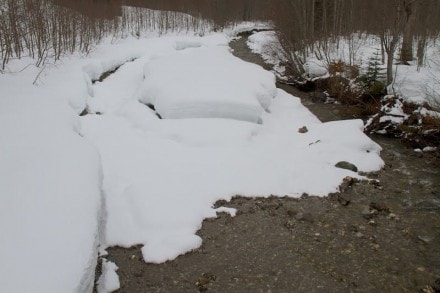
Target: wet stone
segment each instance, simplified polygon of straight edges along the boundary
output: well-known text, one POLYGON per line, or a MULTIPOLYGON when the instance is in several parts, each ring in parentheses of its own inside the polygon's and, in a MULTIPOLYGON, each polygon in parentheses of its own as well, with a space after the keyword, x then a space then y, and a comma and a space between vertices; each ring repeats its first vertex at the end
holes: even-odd
POLYGON ((419 235, 417 238, 417 239, 426 244, 427 244, 431 243, 434 239, 434 237, 428 236, 423 236, 419 235))
POLYGON ((342 161, 338 162, 335 166, 335 167, 343 169, 350 170, 354 172, 358 172, 358 168, 353 164, 346 161, 342 161))
POLYGON ((390 209, 384 204, 383 203, 379 203, 371 202, 369 206, 370 210, 374 211, 390 213, 390 209))
POLYGON ((287 213, 290 217, 295 217, 298 213, 298 211, 294 209, 289 209, 288 208, 287 213))

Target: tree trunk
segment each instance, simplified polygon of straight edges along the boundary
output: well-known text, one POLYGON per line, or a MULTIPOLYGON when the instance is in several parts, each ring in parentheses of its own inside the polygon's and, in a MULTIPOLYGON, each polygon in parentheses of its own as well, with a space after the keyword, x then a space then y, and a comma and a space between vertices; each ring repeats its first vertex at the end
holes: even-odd
POLYGON ((420 66, 421 67, 424 65, 425 61, 425 52, 427 44, 427 34, 421 36, 418 42, 417 49, 417 60, 418 64, 417 65, 417 69, 420 70, 420 66))
POLYGON ((393 79, 393 64, 394 54, 394 50, 387 52, 387 85, 389 85, 392 83, 393 79))
POLYGON ((405 4, 406 21, 404 25, 402 45, 400 55, 400 61, 404 64, 409 64, 409 62, 413 60, 413 32, 412 28, 414 27, 415 23, 415 16, 416 18, 415 11, 416 7, 413 3, 413 0, 405 4))
POLYGON ((399 39, 397 35, 387 35, 383 34, 382 36, 381 34, 381 41, 383 48, 384 48, 387 55, 387 85, 390 85, 393 81, 393 66, 394 56, 398 42, 398 38, 399 39))

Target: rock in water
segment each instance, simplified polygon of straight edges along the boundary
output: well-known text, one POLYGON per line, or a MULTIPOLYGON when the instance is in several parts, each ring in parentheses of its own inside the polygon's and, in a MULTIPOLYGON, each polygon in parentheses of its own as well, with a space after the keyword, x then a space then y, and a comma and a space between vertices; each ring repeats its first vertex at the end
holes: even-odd
POLYGON ((335 167, 343 169, 352 170, 350 171, 357 172, 358 170, 358 168, 353 164, 345 161, 342 161, 338 162, 335 166, 335 167))

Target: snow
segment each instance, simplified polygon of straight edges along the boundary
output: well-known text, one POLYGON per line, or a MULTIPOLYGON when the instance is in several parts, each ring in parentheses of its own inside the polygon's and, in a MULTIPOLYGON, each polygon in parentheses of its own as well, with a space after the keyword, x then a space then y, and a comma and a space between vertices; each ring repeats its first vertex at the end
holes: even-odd
POLYGON ((309 78, 321 77, 325 76, 328 72, 327 70, 327 66, 321 62, 317 60, 309 60, 306 62, 304 64, 305 75, 309 78))
POLYGON ((419 113, 422 116, 429 116, 436 119, 440 119, 440 113, 439 111, 429 110, 424 107, 418 107, 420 108, 416 110, 415 113, 419 113))
POLYGON ((190 48, 197 48, 202 46, 203 45, 199 42, 191 41, 177 41, 176 44, 175 49, 178 50, 184 50, 190 48))
MULTIPOLYGON (((61 85, 51 89, 51 96, 47 88, 32 87, 32 81, 38 72, 30 68, 19 74, 5 74, 0 76, 1 97, 0 102, 0 125, 2 136, 0 147, 0 260, 0 281, 3 292, 83 292, 90 291, 93 285, 93 277, 96 260, 96 249, 99 238, 99 220, 101 213, 101 196, 100 183, 102 179, 99 155, 93 147, 78 135, 79 122, 76 114, 68 103, 69 96, 75 89, 70 92, 58 91, 61 85)), ((52 84, 52 80, 47 79, 47 84, 52 84)))
POLYGON ((322 196, 335 191, 346 175, 357 176, 353 172, 333 167, 339 161, 350 161, 363 171, 377 170, 384 164, 379 156, 380 147, 363 134, 363 125, 361 120, 322 123, 301 104, 299 99, 275 88, 274 76, 255 65, 246 63, 232 56, 221 37, 213 37, 209 40, 203 38, 196 40, 201 46, 190 46, 181 51, 179 46, 165 47, 145 45, 146 56, 126 64, 104 82, 95 84, 95 95, 88 103, 104 115, 89 115, 82 118, 81 133, 100 151, 104 174, 103 190, 106 196, 106 246, 119 246, 128 247, 141 243, 144 261, 156 263, 167 261, 201 245, 201 239, 196 234, 204 218, 215 217, 220 210, 211 207, 219 199, 229 200, 233 195, 252 196, 286 195, 298 197, 305 193, 322 196), (297 129, 306 124, 310 132, 299 134, 297 129), (103 103, 98 109, 94 100, 99 100, 103 103), (155 111, 146 106, 154 104, 155 111), (164 119, 158 119, 156 112, 164 119))
MULTIPOLYGON (((362 121, 354 120, 322 123, 301 104, 300 100, 275 87, 274 75, 253 64, 246 63, 232 56, 226 44, 230 38, 226 33, 216 33, 204 37, 179 35, 136 39, 131 37, 115 42, 107 39, 86 57, 74 55, 64 59, 55 66, 47 66, 42 73, 31 66, 19 73, 29 60, 16 61, 9 65, 9 73, 0 76, 0 128, 4 138, 0 146, 0 247, 0 281, 5 292, 91 292, 99 242, 102 248, 117 245, 125 247, 141 244, 144 261, 156 263, 167 261, 200 246, 202 241, 196 233, 205 218, 216 217, 218 212, 228 212, 233 216, 235 211, 226 207, 216 209, 212 206, 219 199, 229 200, 236 195, 253 197, 270 195, 299 197, 305 193, 322 196, 335 192, 345 176, 360 177, 354 172, 334 167, 338 161, 348 161, 356 165, 361 172, 381 169, 380 147, 363 134, 362 121), (103 72, 121 67, 104 81, 92 84, 103 72), (83 117, 77 116, 86 106, 90 114, 83 117), (306 133, 297 132, 303 125, 310 130, 306 133), (154 104, 155 110, 150 109, 146 104, 154 104), (32 84, 38 74, 36 86, 32 84)), ((101 291, 110 291, 119 287, 114 264, 104 263, 104 274, 100 280, 101 291)))
MULTIPOLYGON (((383 101, 387 101, 391 99, 394 102, 390 105, 385 105, 381 107, 381 110, 384 114, 384 116, 381 116, 379 120, 380 123, 388 122, 388 121, 394 124, 400 124, 404 122, 405 120, 409 118, 409 115, 405 113, 403 109, 404 107, 403 102, 397 99, 393 99, 393 96, 388 95, 383 98, 383 101)), ((372 121, 369 121, 368 125, 372 121)))
POLYGON ((433 152, 437 151, 437 147, 424 147, 423 150, 423 152, 433 152))
POLYGON ((280 61, 286 61, 285 52, 280 48, 282 48, 277 35, 275 31, 271 30, 272 31, 265 31, 257 32, 249 36, 247 43, 248 47, 255 53, 260 54, 266 63, 273 65, 275 74, 282 78, 285 71, 284 65, 282 66, 280 61))
POLYGON ((216 209, 215 210, 217 214, 220 213, 226 213, 230 215, 231 217, 235 217, 237 212, 237 210, 233 208, 224 207, 220 207, 216 209))
POLYGON ((97 289, 98 293, 106 293, 113 292, 119 289, 120 287, 120 283, 119 278, 116 272, 119 268, 113 262, 103 259, 102 268, 102 273, 100 277, 99 277, 97 289))
POLYGON ((144 69, 145 80, 140 90, 139 99, 142 103, 154 105, 157 112, 164 118, 229 118, 257 123, 261 121, 261 114, 268 108, 275 93, 275 78, 272 74, 253 64, 238 60, 229 52, 227 47, 219 46, 212 48, 203 48, 196 50, 187 50, 179 54, 166 55, 155 59, 147 63, 144 69))
POLYGON ((223 28, 223 33, 225 34, 230 38, 235 38, 241 33, 249 31, 264 30, 270 30, 274 28, 274 24, 272 22, 268 21, 245 21, 237 23, 235 22, 223 28))
POLYGON ((439 55, 434 55, 430 58, 434 61, 431 65, 417 69, 417 65, 415 63, 411 65, 397 65, 395 68, 396 72, 395 79, 391 90, 411 102, 418 104, 428 103, 438 107, 440 103, 440 60, 434 60, 439 55))
MULTIPOLYGON (((318 42, 313 46, 314 48, 304 59, 304 68, 306 78, 318 78, 327 77, 329 65, 331 61, 341 61, 348 65, 355 65, 359 66, 361 73, 365 73, 372 58, 380 57, 380 41, 377 36, 360 33, 355 33, 345 38, 340 38, 336 41, 328 40, 325 48, 318 42)), ((410 65, 393 64, 394 76, 395 78, 393 84, 388 87, 388 94, 396 94, 401 97, 406 101, 418 104, 422 104, 426 102, 436 109, 440 103, 440 50, 435 40, 429 40, 426 52, 426 65, 418 68, 417 61, 410 62, 410 65)), ((254 52, 260 54, 267 63, 274 66, 274 70, 279 77, 283 78, 283 67, 279 65, 285 61, 286 52, 285 54, 274 31, 265 31, 252 34, 249 38, 248 47, 254 52)), ((379 64, 384 76, 386 75, 386 64, 379 64)))

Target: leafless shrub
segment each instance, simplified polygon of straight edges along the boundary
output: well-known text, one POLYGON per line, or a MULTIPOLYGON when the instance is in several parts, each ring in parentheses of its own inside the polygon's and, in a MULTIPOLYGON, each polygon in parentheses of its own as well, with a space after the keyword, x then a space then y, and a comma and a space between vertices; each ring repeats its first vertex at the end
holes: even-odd
POLYGON ((4 71, 7 63, 13 58, 20 58, 24 56, 32 57, 35 61, 36 66, 40 66, 49 60, 59 60, 63 54, 78 51, 88 54, 94 45, 106 36, 125 37, 128 33, 139 37, 141 32, 147 30, 155 30, 164 33, 171 31, 175 32, 192 30, 203 33, 213 28, 212 22, 186 14, 170 11, 155 11, 143 8, 128 8, 122 9, 119 5, 111 4, 109 9, 104 9, 106 3, 102 2, 79 0, 74 2, 65 0, 0 0, 0 72, 4 71), (107 11, 111 14, 107 16, 102 10, 107 11))

